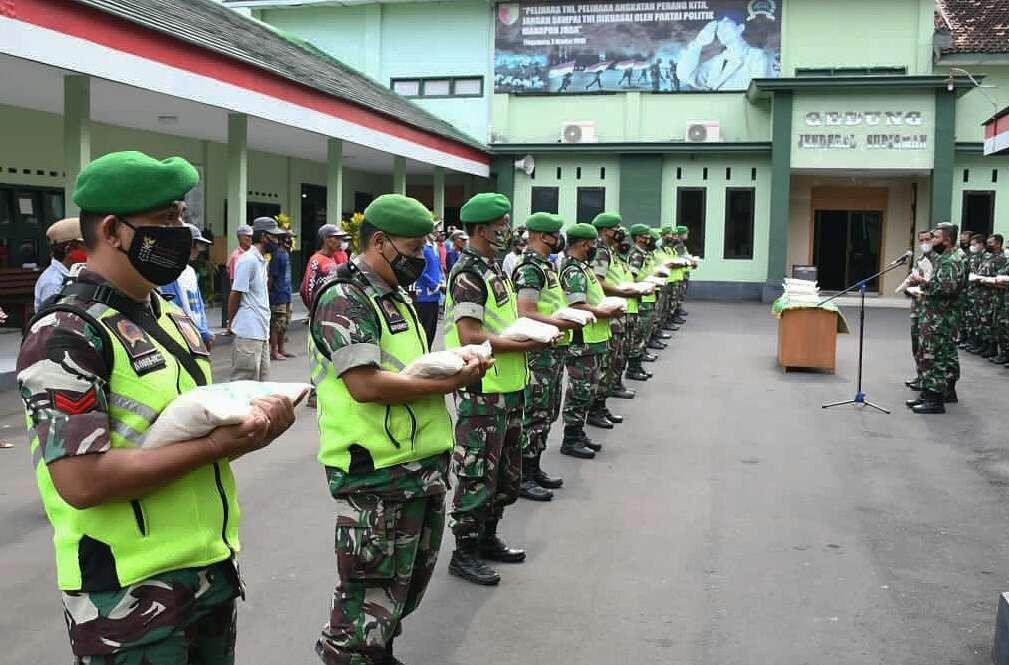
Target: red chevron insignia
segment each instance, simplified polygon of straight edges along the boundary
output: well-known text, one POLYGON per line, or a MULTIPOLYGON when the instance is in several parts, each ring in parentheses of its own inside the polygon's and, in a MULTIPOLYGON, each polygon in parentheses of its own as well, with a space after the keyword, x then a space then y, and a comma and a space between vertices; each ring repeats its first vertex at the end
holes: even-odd
POLYGON ((85 413, 93 410, 97 402, 95 389, 91 388, 83 394, 58 391, 53 391, 53 406, 58 410, 69 415, 76 415, 85 413), (76 398, 70 395, 79 395, 76 398))

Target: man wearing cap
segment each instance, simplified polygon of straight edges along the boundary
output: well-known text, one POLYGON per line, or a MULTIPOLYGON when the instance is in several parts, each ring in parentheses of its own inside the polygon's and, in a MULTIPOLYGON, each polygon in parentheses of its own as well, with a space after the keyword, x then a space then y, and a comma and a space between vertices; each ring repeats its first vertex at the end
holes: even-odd
POLYGON ((289 232, 279 238, 278 242, 268 244, 266 249, 270 256, 267 266, 267 271, 270 311, 270 345, 271 359, 281 361, 297 356, 285 349, 285 339, 291 316, 292 283, 290 254, 288 246, 293 240, 289 232))
POLYGON ((170 296, 172 301, 181 308, 196 326, 208 350, 213 349, 214 337, 210 330, 205 306, 196 271, 192 264, 204 248, 212 246, 212 242, 204 237, 200 229, 193 224, 185 223, 192 236, 192 245, 188 264, 182 273, 177 279, 161 288, 161 293, 166 297, 170 296))
POLYGON ((688 316, 688 312, 682 309, 682 305, 689 285, 690 272, 697 267, 697 259, 691 255, 686 243, 689 237, 689 227, 680 225, 676 227, 676 243, 675 247, 676 253, 680 258, 688 262, 688 265, 682 269, 682 278, 679 283, 678 290, 678 305, 674 311, 680 318, 688 316))
POLYGON ((238 241, 238 246, 230 255, 226 263, 229 280, 234 280, 235 271, 235 267, 239 258, 252 246, 252 227, 248 225, 242 225, 237 229, 236 234, 238 241))
POLYGON ((561 453, 578 458, 591 458, 603 447, 588 438, 583 430, 590 410, 596 402, 604 366, 607 361, 608 343, 611 337, 610 319, 620 315, 622 310, 615 308, 604 308, 600 306, 605 294, 599 281, 591 266, 597 252, 598 232, 592 225, 581 223, 568 227, 564 261, 560 273, 560 282, 567 305, 591 312, 598 320, 574 332, 566 358, 568 383, 563 410, 565 427, 561 453))
MULTIPOLYGON (((554 347, 528 352, 530 378, 525 390, 525 405, 522 433, 522 478, 520 497, 544 502, 553 498, 552 490, 562 486, 563 480, 549 475, 541 469, 541 457, 546 448, 551 425, 559 416, 562 396, 561 392, 566 352, 572 333, 566 332, 554 347)), ((526 225, 529 234, 527 248, 515 268, 512 277, 517 294, 519 315, 556 326, 565 332, 581 328, 577 324, 551 316, 566 305, 557 270, 548 257, 564 248, 561 233, 563 222, 559 216, 539 211, 528 218, 526 225)))
POLYGON ((52 258, 48 267, 41 274, 35 284, 34 297, 35 312, 41 310, 43 302, 59 292, 64 282, 69 276, 69 268, 77 263, 87 262, 87 252, 84 246, 78 218, 68 218, 53 223, 46 232, 52 258))
POLYGON ((349 237, 347 233, 335 224, 325 224, 320 227, 318 232, 320 247, 310 258, 299 291, 306 308, 311 309, 313 294, 318 286, 336 271, 337 267, 347 262, 349 257, 346 250, 349 246, 349 237))
POLYGON ((516 501, 521 483, 521 436, 525 388, 529 380, 526 353, 546 348, 550 345, 531 341, 518 342, 499 336, 518 317, 517 300, 511 280, 503 272, 498 257, 507 251, 512 236, 509 199, 501 194, 481 193, 471 198, 459 211, 470 240, 449 276, 445 307, 446 348, 490 342, 497 365, 481 380, 457 390, 457 419, 453 459, 458 478, 452 509, 452 529, 457 543, 449 569, 451 573, 477 584, 494 585, 501 581, 497 573, 480 559, 518 563, 525 559, 525 551, 507 547, 496 533, 505 508, 516 501))
MULTIPOLYGON (((634 380, 645 381, 653 375, 644 369, 642 362, 646 360, 655 360, 656 356, 649 354, 647 348, 654 322, 656 297, 653 293, 642 295, 639 306, 639 324, 635 328, 629 358, 627 377, 634 380)), ((632 242, 628 256, 628 264, 632 277, 637 281, 644 281, 650 276, 651 266, 650 248, 651 242, 650 228, 643 224, 634 224, 629 231, 632 242)))
POLYGON ((268 380, 270 365, 270 308, 268 286, 266 253, 270 244, 277 244, 287 233, 272 217, 260 217, 253 221, 252 246, 238 261, 227 305, 229 329, 235 336, 232 352, 233 369, 231 380, 247 380, 264 381, 268 380))
POLYGON ((424 267, 423 247, 433 227, 431 215, 419 201, 393 193, 376 198, 366 209, 360 228, 360 253, 319 288, 310 317, 310 352, 313 380, 317 386, 320 439, 318 458, 326 469, 329 490, 336 504, 336 558, 338 577, 330 617, 315 648, 322 661, 331 665, 400 664, 392 652, 393 638, 401 633, 401 621, 416 609, 433 574, 445 523, 444 495, 448 487, 449 452, 454 438, 444 396, 467 384, 478 382, 492 362, 471 355, 458 375, 435 380, 402 374, 400 370, 430 350, 406 288, 417 280, 424 267))
POLYGON ((627 235, 620 227, 621 219, 620 214, 604 212, 596 216, 592 223, 599 235, 596 254, 592 266, 593 271, 599 281, 605 295, 621 297, 627 299, 627 312, 610 320, 611 336, 608 360, 602 371, 604 377, 600 382, 596 400, 589 414, 588 424, 606 429, 612 429, 614 423, 623 422, 623 417, 611 413, 604 401, 611 396, 626 399, 635 398, 635 393, 624 386, 622 379, 627 360, 630 341, 630 319, 638 310, 638 292, 621 286, 633 281, 627 265, 618 255, 617 248, 627 235))
POLYGON ((455 230, 449 235, 450 245, 446 252, 446 274, 449 274, 465 247, 469 239, 465 232, 461 230, 455 230))
POLYGON ((141 438, 165 407, 182 393, 210 382, 209 354, 193 324, 180 309, 160 297, 156 289, 180 276, 190 255, 192 236, 179 217, 183 197, 198 181, 197 171, 181 157, 158 161, 139 152, 110 153, 90 163, 79 175, 72 200, 80 207, 81 234, 89 251, 88 265, 36 319, 18 354, 17 376, 26 414, 37 483, 55 535, 56 574, 75 664, 101 663, 234 663, 236 598, 243 593, 234 558, 239 549, 236 488, 229 461, 269 444, 294 422, 292 405, 287 398, 273 397, 257 401, 252 415, 239 425, 217 428, 206 436, 157 448, 141 448, 141 438))

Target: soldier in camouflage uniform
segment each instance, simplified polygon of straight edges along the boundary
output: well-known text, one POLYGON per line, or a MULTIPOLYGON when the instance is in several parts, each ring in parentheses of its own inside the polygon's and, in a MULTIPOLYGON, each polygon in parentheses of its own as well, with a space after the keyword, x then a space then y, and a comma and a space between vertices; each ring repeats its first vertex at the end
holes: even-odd
POLYGON ((1004 336, 1000 329, 1004 326, 1003 320, 1004 298, 1005 291, 1001 289, 997 276, 1009 274, 1009 261, 1004 254, 1003 245, 1003 236, 999 234, 992 234, 987 238, 986 243, 987 250, 990 255, 985 271, 985 277, 981 281, 982 287, 986 290, 987 306, 985 317, 988 323, 987 333, 994 355, 987 357, 991 363, 1003 364, 1009 360, 1009 353, 1004 336))
POLYGON ((107 154, 88 165, 78 177, 73 199, 81 208, 81 229, 90 253, 88 266, 35 316, 17 360, 18 388, 24 404, 37 482, 55 534, 57 574, 74 660, 78 665, 227 664, 235 662, 236 600, 243 592, 234 557, 239 550, 237 493, 228 461, 266 445, 293 423, 293 407, 288 399, 273 397, 257 402, 255 413, 240 425, 219 428, 204 437, 157 448, 141 448, 143 435, 165 407, 181 393, 210 382, 209 352, 194 324, 178 307, 160 298, 155 287, 175 280, 186 266, 192 238, 180 217, 183 196, 199 181, 197 171, 181 157, 160 161, 133 151, 107 154))
POLYGON ((575 224, 566 229, 567 247, 560 275, 560 282, 568 305, 591 312, 598 320, 575 332, 566 359, 568 383, 563 410, 565 429, 561 453, 580 458, 590 458, 603 447, 591 441, 585 433, 584 428, 589 412, 596 400, 606 361, 611 332, 609 320, 620 315, 620 310, 600 307, 605 296, 598 279, 590 267, 597 251, 598 231, 590 224, 575 224))
MULTIPOLYGON (((654 326, 655 318, 656 296, 652 295, 642 295, 640 300, 638 324, 635 328, 629 358, 627 377, 634 380, 646 380, 652 377, 652 373, 645 370, 642 361, 654 362, 658 357, 648 352, 648 348, 661 348, 654 345, 650 347, 650 336, 654 326)), ((649 228, 643 224, 635 224, 630 228, 631 246, 628 256, 628 265, 634 281, 643 281, 651 276, 652 263, 651 254, 651 237, 649 228)))
POLYGON ((922 394, 917 400, 908 400, 907 405, 917 414, 945 413, 944 403, 957 401, 955 385, 960 375, 956 337, 962 318, 961 294, 966 286, 967 276, 966 265, 955 250, 956 226, 949 224, 940 224, 933 235, 933 274, 927 281, 921 276, 911 277, 911 284, 920 285, 923 296, 920 315, 919 330, 920 356, 922 376, 922 394))
POLYGON ((552 317, 552 313, 565 306, 564 294, 560 286, 557 269, 549 259, 550 254, 558 252, 563 245, 561 230, 563 223, 559 216, 539 211, 527 219, 526 226, 529 234, 527 248, 515 268, 512 277, 517 295, 519 315, 556 326, 565 332, 564 337, 553 347, 528 353, 529 369, 529 382, 525 391, 525 406, 522 434, 522 480, 520 497, 542 501, 553 499, 552 490, 562 486, 563 480, 549 475, 541 469, 541 457, 546 448, 551 425, 559 416, 562 396, 561 392, 565 358, 572 331, 581 328, 576 323, 552 317))
POLYGON ((991 279, 995 277, 1003 259, 1000 246, 997 254, 994 247, 995 243, 992 235, 984 240, 983 248, 980 253, 983 257, 977 269, 978 300, 976 304, 977 310, 978 336, 980 340, 980 344, 976 351, 981 358, 992 359, 997 356, 999 352, 993 326, 994 320, 995 290, 990 283, 991 279))
POLYGON ((505 508, 516 501, 522 481, 521 450, 524 392, 529 380, 526 353, 547 348, 551 344, 507 339, 500 334, 518 318, 517 301, 511 280, 504 273, 498 255, 508 250, 512 235, 509 200, 501 194, 483 193, 472 197, 459 212, 470 240, 449 275, 445 306, 446 348, 490 342, 497 365, 482 380, 457 391, 457 417, 454 461, 458 478, 452 509, 452 528, 457 544, 449 569, 451 573, 476 584, 495 585, 501 580, 498 573, 480 559, 511 563, 525 561, 525 551, 508 547, 496 533, 505 508))
POLYGON ((625 298, 628 302, 628 311, 610 319, 611 334, 608 361, 603 370, 603 378, 600 383, 596 401, 588 417, 588 424, 605 429, 612 429, 614 424, 623 423, 624 417, 611 412, 604 401, 610 396, 631 400, 637 395, 623 384, 623 374, 627 364, 631 341, 631 316, 638 311, 638 292, 620 286, 634 280, 626 263, 617 253, 618 245, 626 239, 626 232, 620 228, 621 219, 618 214, 604 212, 595 217, 593 224, 599 234, 597 249, 592 265, 592 269, 602 288, 605 295, 625 298))
MULTIPOLYGON (((921 381, 920 341, 919 321, 921 306, 921 298, 915 295, 907 294, 911 300, 910 313, 910 331, 912 351, 916 372, 915 377, 905 382, 906 387, 919 392, 922 388, 921 381)), ((905 290, 910 284, 911 276, 927 277, 931 275, 932 269, 931 261, 932 241, 932 232, 928 230, 918 231, 918 239, 921 255, 914 263, 911 273, 902 285, 900 290, 905 290)))
POLYGON ((434 570, 445 524, 444 498, 448 485, 448 466, 453 434, 444 396, 480 378, 489 364, 471 355, 461 373, 443 379, 424 378, 400 374, 402 368, 428 352, 426 337, 405 287, 415 282, 424 267, 423 251, 426 237, 435 227, 430 213, 416 200, 394 193, 377 197, 365 210, 360 232, 362 251, 353 261, 338 268, 335 277, 319 288, 311 313, 309 348, 317 392, 320 435, 319 461, 325 466, 330 493, 336 504, 335 549, 338 577, 329 619, 315 648, 318 655, 327 665, 390 665, 401 662, 393 655, 393 640, 401 631, 402 622, 420 603, 434 570))
MULTIPOLYGON (((981 328, 981 317, 983 290, 979 282, 970 279, 963 295, 964 303, 964 315, 963 324, 965 340, 961 347, 974 354, 980 352, 984 347, 981 328)), ((978 275, 986 256, 984 249, 984 237, 979 234, 972 234, 969 239, 969 243, 965 263, 969 275, 978 275)))

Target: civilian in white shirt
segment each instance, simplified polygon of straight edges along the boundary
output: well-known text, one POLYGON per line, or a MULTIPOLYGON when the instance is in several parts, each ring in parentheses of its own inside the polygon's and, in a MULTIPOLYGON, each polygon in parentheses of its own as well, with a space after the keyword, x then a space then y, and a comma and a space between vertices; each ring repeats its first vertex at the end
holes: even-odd
POLYGON ((228 302, 229 329, 235 337, 232 351, 233 367, 232 380, 249 380, 264 381, 268 380, 270 365, 269 327, 271 315, 268 292, 266 250, 267 243, 279 243, 288 233, 280 228, 275 219, 267 217, 260 217, 253 221, 252 245, 237 261, 228 302))
POLYGON ((506 276, 511 279, 513 271, 522 255, 526 245, 526 241, 520 238, 516 238, 512 241, 510 253, 503 259, 502 268, 506 276))
POLYGON ((35 284, 34 297, 35 311, 39 311, 44 301, 61 290, 64 280, 69 276, 71 267, 76 263, 83 263, 87 261, 87 252, 84 246, 78 218, 68 218, 53 223, 46 232, 52 257, 49 266, 42 273, 35 284))

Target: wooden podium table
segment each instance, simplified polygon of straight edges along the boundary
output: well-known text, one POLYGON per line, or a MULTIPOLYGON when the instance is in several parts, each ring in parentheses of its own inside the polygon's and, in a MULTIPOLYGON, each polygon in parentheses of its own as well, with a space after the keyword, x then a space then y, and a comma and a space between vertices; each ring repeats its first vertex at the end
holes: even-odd
POLYGON ((813 368, 827 370, 833 374, 835 370, 836 340, 838 325, 838 315, 835 311, 813 308, 791 309, 783 311, 779 320, 778 345, 778 364, 787 371, 790 368, 813 368))

